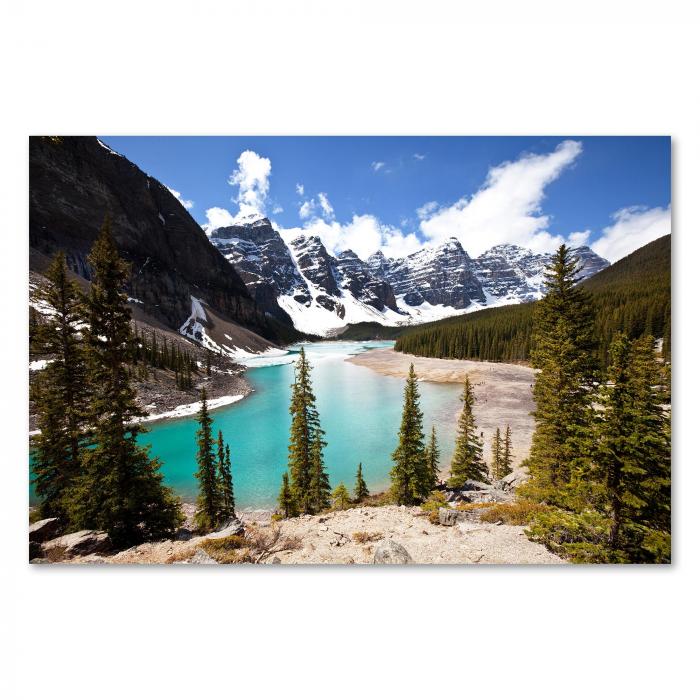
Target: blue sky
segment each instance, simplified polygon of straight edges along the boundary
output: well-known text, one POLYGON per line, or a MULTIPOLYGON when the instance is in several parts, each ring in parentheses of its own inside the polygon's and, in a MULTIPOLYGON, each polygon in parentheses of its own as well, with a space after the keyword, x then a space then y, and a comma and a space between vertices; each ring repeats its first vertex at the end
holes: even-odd
POLYGON ((669 137, 126 137, 100 136, 101 140, 178 193, 199 224, 223 225, 241 213, 257 212, 268 216, 286 237, 305 230, 317 233, 333 253, 350 246, 364 258, 379 247, 388 255, 403 255, 456 235, 470 255, 478 255, 493 244, 509 242, 548 252, 562 242, 588 245, 612 261, 671 230, 671 149, 669 137))

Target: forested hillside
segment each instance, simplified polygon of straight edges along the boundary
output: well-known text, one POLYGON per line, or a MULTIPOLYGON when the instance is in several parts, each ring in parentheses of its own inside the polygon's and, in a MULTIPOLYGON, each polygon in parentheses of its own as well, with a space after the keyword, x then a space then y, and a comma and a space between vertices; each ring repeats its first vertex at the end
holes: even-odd
MULTIPOLYGON (((671 236, 667 235, 643 247, 581 284, 592 295, 595 312, 595 331, 600 343, 598 352, 602 364, 607 365, 608 348, 615 330, 625 331, 634 340, 647 332, 656 338, 664 337, 664 355, 670 358, 671 338, 671 236)), ((513 362, 529 360, 535 303, 489 309, 429 324, 407 331, 398 338, 395 349, 402 352, 433 357, 513 362)))

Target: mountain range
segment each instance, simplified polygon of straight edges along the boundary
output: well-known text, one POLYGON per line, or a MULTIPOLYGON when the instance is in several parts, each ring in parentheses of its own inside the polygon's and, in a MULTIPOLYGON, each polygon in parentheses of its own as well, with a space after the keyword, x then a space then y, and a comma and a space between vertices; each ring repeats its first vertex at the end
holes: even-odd
MULTIPOLYGON (((31 137, 29 141, 30 209, 29 225, 30 270, 41 275, 55 251, 64 251, 71 271, 88 283, 91 276, 88 254, 106 217, 111 219, 112 231, 121 255, 130 263, 131 271, 127 289, 135 320, 153 327, 171 329, 206 347, 232 355, 261 351, 311 336, 334 336, 349 326, 367 322, 392 327, 410 326, 482 309, 534 300, 542 296, 543 272, 549 257, 511 244, 499 245, 472 259, 455 237, 402 258, 390 258, 378 251, 364 260, 349 249, 333 255, 317 235, 279 232, 268 219, 258 215, 235 218, 233 226, 203 230, 167 187, 95 137, 31 137)), ((609 265, 588 248, 578 248, 584 279, 609 265)))
MULTIPOLYGON (((544 269, 550 257, 512 244, 497 245, 472 259, 455 237, 437 246, 425 248, 403 258, 388 258, 379 250, 364 261, 350 249, 333 256, 315 234, 301 234, 290 238, 276 230, 267 218, 251 216, 236 220, 234 225, 208 231, 210 240, 230 262, 260 307, 283 322, 290 321, 298 331, 323 336, 332 335, 351 324, 370 322, 391 326, 413 325, 490 307, 536 300, 543 295, 544 269)), ((608 266, 608 262, 586 246, 575 249, 581 264, 580 277, 585 280, 608 266)))

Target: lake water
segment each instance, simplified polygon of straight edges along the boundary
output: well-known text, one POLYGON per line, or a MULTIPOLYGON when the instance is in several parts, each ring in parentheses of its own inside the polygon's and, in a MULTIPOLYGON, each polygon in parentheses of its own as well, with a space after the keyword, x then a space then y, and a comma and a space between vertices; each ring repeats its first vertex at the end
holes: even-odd
MULTIPOLYGON (((358 462, 362 462, 365 479, 372 492, 388 486, 392 452, 396 447, 402 409, 404 380, 382 375, 372 370, 345 361, 347 357, 373 348, 391 346, 390 342, 336 342, 306 344, 305 348, 312 367, 311 375, 322 426, 326 433, 325 462, 333 488, 341 481, 352 490, 358 462)), ((289 406, 293 376, 292 357, 273 359, 281 364, 248 369, 246 376, 255 391, 240 402, 212 412, 214 433, 220 429, 231 448, 232 470, 237 508, 268 507, 275 504, 283 473, 287 467, 287 449, 290 423, 289 406)), ((197 494, 195 433, 198 426, 193 416, 150 424, 148 431, 139 437, 141 444, 151 444, 151 454, 162 459, 165 482, 186 500, 193 501, 197 494)), ((426 434, 435 423, 442 454, 441 463, 448 466, 452 454, 456 425, 455 416, 459 408, 460 385, 421 382, 419 386, 426 434)))

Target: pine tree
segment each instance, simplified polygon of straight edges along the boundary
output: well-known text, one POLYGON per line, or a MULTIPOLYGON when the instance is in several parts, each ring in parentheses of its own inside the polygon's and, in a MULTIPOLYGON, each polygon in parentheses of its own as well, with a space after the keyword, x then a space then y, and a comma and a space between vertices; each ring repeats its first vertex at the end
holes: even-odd
MULTIPOLYGON (((305 351, 302 346, 295 368, 295 375, 289 411, 292 417, 288 453, 288 462, 292 493, 297 506, 302 513, 315 513, 315 506, 313 490, 314 476, 314 445, 318 434, 323 444, 319 418, 311 383, 310 373, 311 367, 306 357, 305 351)), ((324 487, 319 479, 318 483, 322 491, 324 487)), ((321 453, 318 449, 316 453, 317 458, 321 453)), ((322 468, 322 457, 320 467, 322 468)))
POLYGON ((219 495, 219 510, 218 519, 220 523, 225 522, 231 518, 235 517, 235 503, 231 469, 230 450, 228 443, 224 446, 223 434, 219 429, 217 443, 217 460, 219 495))
POLYGON ((34 442, 34 482, 37 495, 41 500, 40 510, 43 517, 58 517, 65 521, 67 517, 64 498, 70 483, 80 472, 80 451, 84 442, 88 399, 86 380, 87 371, 84 344, 77 328, 84 319, 84 310, 81 291, 69 277, 64 254, 58 253, 46 273, 49 284, 36 295, 52 310, 45 323, 36 324, 33 335, 33 349, 42 354, 50 354, 53 359, 39 374, 32 388, 32 397, 36 405, 38 434, 34 442))
POLYGON ((465 382, 461 400, 464 405, 458 423, 458 428, 455 452, 452 460, 450 478, 447 483, 452 487, 458 487, 468 480, 486 481, 487 477, 487 468, 483 460, 483 443, 477 432, 473 409, 475 398, 469 377, 465 374, 465 382))
POLYGON ((503 446, 501 438, 500 428, 497 428, 492 441, 492 455, 491 472, 493 481, 497 481, 502 478, 503 446))
POLYGON ((509 424, 507 425, 503 444, 503 448, 501 464, 501 479, 513 472, 512 471, 513 456, 512 453, 512 432, 509 424))
POLYGON ((427 488, 431 491, 437 486, 439 479, 439 466, 440 454, 437 441, 435 426, 432 426, 430 438, 426 447, 426 474, 428 479, 427 488))
POLYGON ((88 423, 94 428, 94 448, 81 451, 81 473, 70 489, 69 500, 70 525, 76 529, 97 529, 106 530, 115 546, 127 546, 149 539, 162 538, 172 534, 182 520, 179 501, 162 483, 159 460, 150 457, 147 449, 138 445, 135 438, 144 429, 133 420, 143 415, 136 402, 135 393, 129 382, 127 366, 131 341, 131 313, 123 290, 128 274, 128 265, 120 258, 111 233, 110 221, 106 220, 88 258, 93 274, 87 304, 88 328, 86 334, 88 361, 88 383, 92 389, 88 423))
POLYGON ((344 510, 348 508, 351 502, 350 494, 342 481, 333 491, 331 495, 334 510, 344 510))
POLYGON ((362 468, 362 463, 359 463, 358 468, 356 473, 355 496, 355 502, 360 503, 369 496, 369 491, 367 487, 366 483, 363 477, 362 468))
POLYGON ((426 476, 427 468, 425 457, 424 438, 422 423, 423 416, 419 403, 419 395, 416 375, 411 363, 404 391, 404 404, 401 424, 398 436, 399 443, 392 455, 394 466, 390 472, 391 482, 391 494, 398 505, 412 505, 418 503, 429 495, 430 491, 427 487, 428 480, 426 476))
POLYGON ((278 499, 279 506, 282 513, 285 518, 294 517, 298 514, 298 512, 292 490, 290 486, 289 475, 285 470, 282 477, 282 485, 278 499))
POLYGON ((656 359, 652 336, 643 337, 632 344, 624 334, 617 334, 610 346, 611 359, 607 383, 601 388, 599 401, 602 406, 596 455, 598 472, 593 474, 601 482, 603 498, 602 509, 610 523, 607 541, 608 561, 670 561, 671 501, 670 419, 664 407, 664 382, 660 366, 656 359))
POLYGON ((563 505, 570 501, 573 478, 589 464, 592 411, 592 394, 597 377, 596 360, 596 344, 593 332, 593 310, 590 295, 578 285, 579 259, 563 244, 554 256, 545 273, 545 296, 536 306, 532 357, 533 365, 541 371, 537 373, 534 386, 535 413, 535 430, 529 462, 530 478, 526 489, 530 497, 550 503, 563 505))
POLYGON ((320 512, 330 507, 330 496, 331 490, 328 475, 325 469, 323 459, 323 449, 326 444, 322 437, 323 431, 318 427, 314 432, 314 437, 311 450, 311 503, 313 512, 320 512))
POLYGON ((201 403, 197 418, 199 425, 196 435, 198 449, 196 459, 198 466, 198 470, 195 475, 199 483, 199 491, 195 516, 195 523, 200 531, 209 531, 215 528, 219 522, 219 516, 221 505, 220 488, 213 449, 212 422, 208 409, 206 391, 202 388, 200 398, 201 403))

